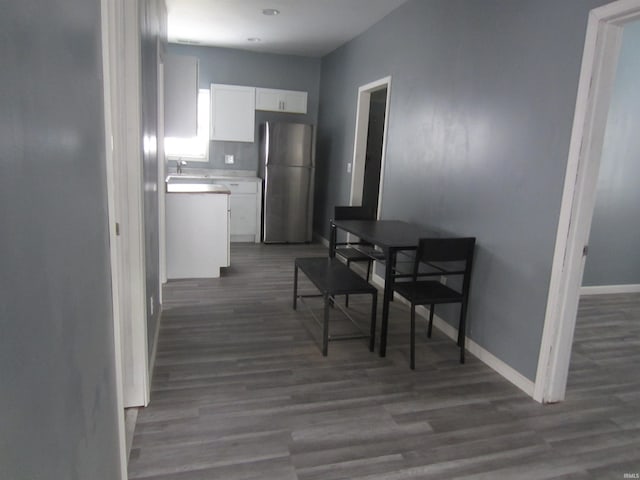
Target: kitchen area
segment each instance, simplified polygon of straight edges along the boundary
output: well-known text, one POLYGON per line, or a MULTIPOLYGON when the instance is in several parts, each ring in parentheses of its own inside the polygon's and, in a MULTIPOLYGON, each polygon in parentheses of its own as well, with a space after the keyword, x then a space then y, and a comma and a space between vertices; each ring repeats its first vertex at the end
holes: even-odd
POLYGON ((166 269, 163 280, 219 277, 232 264, 231 243, 301 243, 312 241, 315 159, 315 127, 317 123, 320 61, 315 58, 269 54, 212 47, 170 44, 164 61, 165 125, 164 161, 159 176, 165 180, 160 199, 164 198, 164 246, 160 253, 166 269))

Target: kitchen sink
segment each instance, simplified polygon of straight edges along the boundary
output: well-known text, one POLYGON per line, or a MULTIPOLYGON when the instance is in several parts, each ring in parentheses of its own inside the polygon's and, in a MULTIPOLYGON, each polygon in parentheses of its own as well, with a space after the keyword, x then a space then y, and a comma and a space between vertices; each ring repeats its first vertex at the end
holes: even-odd
POLYGON ((206 181, 210 180, 210 176, 207 174, 198 175, 196 174, 170 174, 166 177, 165 181, 166 183, 181 182, 179 183, 198 181, 206 182, 206 181))

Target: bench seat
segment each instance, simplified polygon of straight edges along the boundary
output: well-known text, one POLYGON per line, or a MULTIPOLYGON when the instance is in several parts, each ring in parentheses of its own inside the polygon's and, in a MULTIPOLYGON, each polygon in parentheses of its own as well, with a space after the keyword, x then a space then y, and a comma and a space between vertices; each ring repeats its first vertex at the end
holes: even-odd
MULTIPOLYGON (((371 323, 369 335, 355 336, 351 335, 346 338, 356 338, 369 337, 369 350, 374 350, 377 299, 377 289, 345 265, 335 258, 323 257, 295 258, 293 304, 294 311, 297 307, 297 299, 316 295, 298 295, 298 270, 302 271, 320 293, 324 300, 324 311, 322 352, 325 357, 328 351, 328 341, 346 337, 329 337, 329 316, 330 308, 336 295, 345 295, 368 294, 372 295, 371 323)), ((351 318, 346 311, 342 311, 347 317, 351 318)))

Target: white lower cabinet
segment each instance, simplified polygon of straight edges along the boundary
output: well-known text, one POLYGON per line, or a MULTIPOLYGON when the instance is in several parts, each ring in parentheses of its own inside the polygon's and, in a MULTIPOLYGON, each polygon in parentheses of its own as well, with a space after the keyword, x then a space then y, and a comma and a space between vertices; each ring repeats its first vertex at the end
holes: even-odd
POLYGON ((215 193, 166 193, 166 245, 167 275, 168 279, 193 278, 215 278, 220 276, 220 267, 230 266, 229 231, 229 194, 215 193))
POLYGON ((261 215, 262 187, 261 180, 253 178, 243 179, 242 177, 232 180, 215 178, 216 183, 226 186, 230 193, 230 242, 250 242, 259 243, 261 236, 261 223, 260 219, 261 215))

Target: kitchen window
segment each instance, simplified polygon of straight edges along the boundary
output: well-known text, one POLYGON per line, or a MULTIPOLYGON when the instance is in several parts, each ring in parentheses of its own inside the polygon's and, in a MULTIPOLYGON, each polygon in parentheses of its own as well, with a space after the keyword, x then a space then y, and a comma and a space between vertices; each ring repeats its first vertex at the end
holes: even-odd
POLYGON ((188 138, 169 137, 165 137, 165 154, 167 159, 177 160, 182 159, 193 161, 199 161, 208 162, 210 109, 210 93, 209 89, 199 89, 197 103, 197 136, 188 138))

